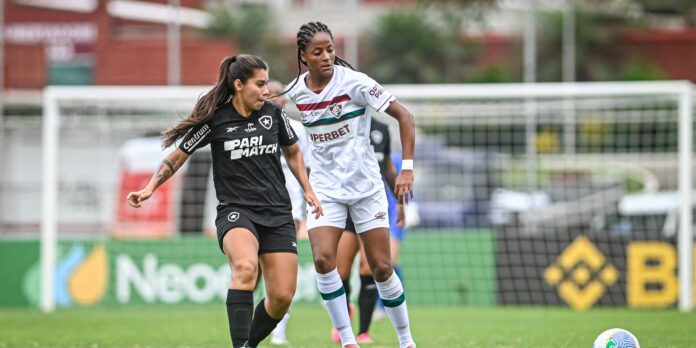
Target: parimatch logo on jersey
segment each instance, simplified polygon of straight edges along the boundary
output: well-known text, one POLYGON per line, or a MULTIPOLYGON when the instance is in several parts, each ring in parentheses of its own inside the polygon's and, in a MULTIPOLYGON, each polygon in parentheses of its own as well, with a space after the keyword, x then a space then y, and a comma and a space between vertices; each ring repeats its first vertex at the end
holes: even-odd
POLYGON ((263 135, 255 136, 232 140, 224 142, 224 151, 231 151, 230 159, 235 159, 266 154, 273 154, 277 152, 278 143, 263 145, 263 135))

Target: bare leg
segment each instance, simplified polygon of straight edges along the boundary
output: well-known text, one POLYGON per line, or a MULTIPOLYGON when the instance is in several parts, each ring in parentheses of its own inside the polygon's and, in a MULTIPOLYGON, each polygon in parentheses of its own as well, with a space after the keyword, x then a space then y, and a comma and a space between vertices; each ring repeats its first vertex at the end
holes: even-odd
POLYGON ((266 297, 263 301, 259 303, 255 310, 249 335, 248 346, 255 347, 269 335, 281 320, 289 308, 296 289, 297 269, 297 255, 289 252, 263 253, 260 258, 266 289, 266 297))
POLYGON ((360 241, 358 235, 355 233, 347 231, 343 233, 339 242, 336 261, 339 274, 342 280, 350 279, 350 277, 353 261, 360 248, 360 241))
POLYGON ((298 267, 298 259, 296 254, 287 252, 277 252, 275 253, 266 253, 261 255, 260 258, 265 283, 266 297, 265 303, 267 312, 271 317, 279 319, 282 318, 289 308, 296 290, 298 267))
POLYGON ((365 255, 373 276, 376 281, 380 282, 385 281, 391 276, 393 271, 390 254, 390 241, 389 230, 386 228, 376 228, 362 233, 361 232, 360 237, 365 251, 365 255))
POLYGON ((255 236, 248 229, 240 228, 234 228, 227 232, 223 239, 223 250, 228 260, 232 273, 232 277, 226 303, 228 316, 230 335, 234 347, 240 347, 248 338, 251 324, 253 307, 253 293, 258 276, 258 252, 259 246, 255 236))

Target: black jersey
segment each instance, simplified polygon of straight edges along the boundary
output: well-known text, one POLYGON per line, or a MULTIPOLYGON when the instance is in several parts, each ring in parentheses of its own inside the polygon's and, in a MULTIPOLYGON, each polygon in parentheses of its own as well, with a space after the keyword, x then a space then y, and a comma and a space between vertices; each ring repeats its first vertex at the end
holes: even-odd
POLYGON ((275 104, 266 101, 263 107, 248 117, 241 116, 230 102, 216 109, 213 117, 209 122, 189 129, 178 148, 189 154, 206 145, 211 144, 214 183, 217 197, 221 204, 232 206, 247 213, 251 220, 262 225, 276 226, 286 222, 291 213, 291 205, 280 161, 280 146, 290 146, 299 140, 291 127, 283 110, 275 104))
POLYGON ((370 142, 373 148, 380 168, 380 172, 383 178, 384 178, 387 171, 386 164, 386 160, 391 153, 390 142, 391 142, 388 125, 384 123, 377 121, 372 117, 370 136, 370 142))

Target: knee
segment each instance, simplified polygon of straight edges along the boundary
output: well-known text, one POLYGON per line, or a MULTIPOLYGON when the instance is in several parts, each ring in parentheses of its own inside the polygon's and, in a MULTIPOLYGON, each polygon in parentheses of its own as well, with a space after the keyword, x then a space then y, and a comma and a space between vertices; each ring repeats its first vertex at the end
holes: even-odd
POLYGON ((258 267, 257 263, 250 260, 236 261, 232 267, 232 279, 234 284, 235 282, 237 286, 250 287, 252 288, 255 287, 258 274, 258 267))
POLYGON ((280 290, 276 291, 268 292, 267 299, 270 308, 273 313, 268 314, 274 314, 277 316, 281 316, 285 314, 289 308, 291 304, 294 294, 294 290, 280 290))
POLYGON ((375 280, 380 282, 385 281, 392 275, 393 269, 391 263, 387 261, 379 262, 372 267, 372 274, 375 280))
POLYGON ((321 274, 325 274, 335 269, 336 267, 336 259, 328 253, 317 253, 314 257, 314 262, 316 271, 321 274))

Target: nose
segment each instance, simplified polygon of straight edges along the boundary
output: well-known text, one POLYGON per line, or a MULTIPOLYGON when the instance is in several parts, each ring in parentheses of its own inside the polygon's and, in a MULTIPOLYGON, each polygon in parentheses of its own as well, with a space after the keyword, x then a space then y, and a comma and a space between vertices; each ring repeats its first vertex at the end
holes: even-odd
POLYGON ((262 89, 262 93, 264 97, 268 97, 270 95, 270 91, 266 85, 264 85, 264 87, 262 89))
POLYGON ((330 61, 331 57, 331 55, 328 51, 324 51, 323 55, 322 56, 322 60, 325 61, 330 61))

